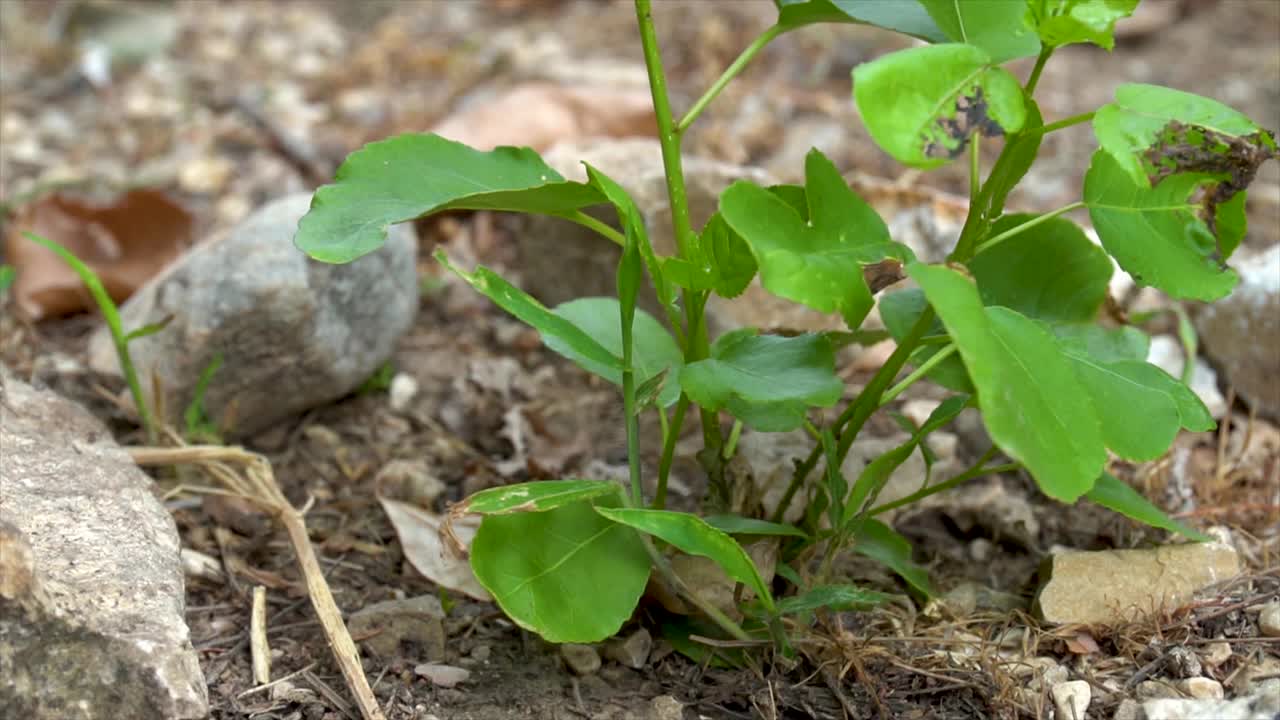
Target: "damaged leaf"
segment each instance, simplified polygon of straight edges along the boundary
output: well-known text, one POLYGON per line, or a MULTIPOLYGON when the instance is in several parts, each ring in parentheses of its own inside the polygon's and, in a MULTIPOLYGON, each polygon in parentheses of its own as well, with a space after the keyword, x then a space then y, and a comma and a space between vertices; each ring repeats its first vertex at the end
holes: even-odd
POLYGON ((1018 2, 959 2, 955 0, 918 0, 951 41, 975 46, 983 49, 998 63, 1022 57, 1033 56, 1040 52, 1040 40, 1035 31, 1029 24, 1025 5, 1018 2))
POLYGON ((1213 204, 1221 204, 1249 186, 1262 162, 1278 155, 1274 133, 1263 129, 1243 114, 1214 100, 1178 90, 1147 84, 1125 84, 1116 89, 1116 101, 1098 109, 1093 120, 1094 133, 1099 143, 1136 184, 1156 185, 1171 175, 1191 172, 1221 175, 1223 180, 1213 191, 1213 204))
POLYGON ((1137 7, 1139 0, 1028 0, 1027 6, 1041 40, 1046 47, 1057 47, 1078 43, 1091 43, 1109 50, 1113 49, 1116 21, 1130 16, 1137 7))
POLYGON ((52 251, 24 237, 26 232, 51 240, 67 250, 97 275, 111 300, 120 304, 152 277, 191 246, 194 222, 191 214, 159 190, 131 190, 108 203, 98 204, 82 201, 60 193, 50 194, 21 208, 7 230, 5 256, 17 272, 12 294, 19 309, 33 319, 57 317, 97 307, 78 275, 52 251))
POLYGON ((1244 194, 1240 193, 1224 204, 1212 202, 1213 189, 1221 180, 1205 173, 1186 173, 1169 177, 1154 187, 1124 171, 1113 155, 1101 149, 1095 153, 1084 183, 1084 199, 1094 226, 1105 249, 1138 284, 1155 287, 1178 299, 1216 300, 1230 293, 1239 277, 1223 263, 1240 242, 1245 233, 1244 194))
POLYGON ((442 587, 461 592, 479 601, 490 601, 492 596, 477 581, 465 557, 465 551, 471 544, 479 524, 479 518, 453 519, 449 526, 448 542, 444 533, 446 518, 411 504, 380 495, 378 499, 397 534, 406 559, 426 578, 442 587))
POLYGON ((1027 115, 1021 83, 1011 73, 998 66, 986 51, 973 45, 947 44, 901 50, 856 67, 853 73, 855 103, 870 134, 880 147, 903 164, 927 169, 940 166, 961 155, 974 133, 993 138, 1021 130, 1027 115))

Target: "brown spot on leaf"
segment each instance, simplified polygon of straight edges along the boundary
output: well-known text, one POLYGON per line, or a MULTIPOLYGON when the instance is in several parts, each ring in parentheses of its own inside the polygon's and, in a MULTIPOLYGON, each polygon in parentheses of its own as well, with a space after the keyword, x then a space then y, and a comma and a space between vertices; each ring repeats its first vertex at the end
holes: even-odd
POLYGON ((1004 134, 1004 128, 990 117, 988 104, 981 86, 975 86, 971 95, 958 96, 955 106, 956 114, 951 117, 939 117, 935 123, 936 130, 934 137, 939 139, 928 139, 924 148, 924 153, 927 157, 953 159, 962 154, 966 148, 970 137, 976 132, 988 137, 998 137, 1004 134))

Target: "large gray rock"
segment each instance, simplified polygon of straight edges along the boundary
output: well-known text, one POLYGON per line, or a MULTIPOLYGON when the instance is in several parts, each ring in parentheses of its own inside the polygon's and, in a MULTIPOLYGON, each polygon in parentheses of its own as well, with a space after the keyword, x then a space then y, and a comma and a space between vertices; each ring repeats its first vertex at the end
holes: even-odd
POLYGON ((59 720, 200 718, 207 714, 206 688, 184 619, 184 590, 177 531, 173 520, 150 491, 151 482, 113 441, 104 427, 80 407, 48 391, 37 391, 0 370, 0 694, 0 717, 59 720))
POLYGON ((1055 624, 1111 624, 1131 621, 1154 612, 1168 611, 1190 602, 1197 591, 1205 587, 1234 577, 1241 569, 1236 550, 1224 543, 1206 542, 1141 549, 1058 553, 1045 562, 1048 578, 1038 595, 1037 608, 1047 622, 1055 624))
POLYGON ((1275 245, 1264 252, 1247 255, 1243 253, 1231 263, 1240 275, 1240 283, 1229 297, 1205 307, 1195 315, 1195 324, 1206 352, 1222 372, 1227 383, 1233 386, 1243 399, 1262 414, 1280 420, 1280 245, 1275 245))
MULTIPOLYGON (((244 436, 351 392, 389 358, 399 337, 411 326, 418 304, 415 237, 409 225, 394 225, 384 248, 345 266, 311 261, 292 244, 298 223, 309 207, 310 194, 294 194, 264 206, 229 233, 202 244, 150 282, 121 307, 126 330, 173 318, 159 333, 132 341, 129 347, 147 393, 152 371, 162 380, 169 418, 176 421, 191 401, 202 372, 220 355, 223 360, 203 396, 206 413, 230 436, 244 436)), ((90 366, 101 372, 120 372, 114 350, 105 326, 90 341, 90 366)))

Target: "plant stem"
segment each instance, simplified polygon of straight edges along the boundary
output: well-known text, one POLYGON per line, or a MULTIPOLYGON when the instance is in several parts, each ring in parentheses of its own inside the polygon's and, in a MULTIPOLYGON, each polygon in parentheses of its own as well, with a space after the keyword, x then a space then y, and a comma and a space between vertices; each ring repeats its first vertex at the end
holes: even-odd
MULTIPOLYGON (((922 338, 933 322, 935 314, 930 306, 923 313, 886 362, 877 372, 857 399, 844 410, 833 425, 833 431, 840 439, 837 455, 838 462, 842 463, 857 434, 870 416, 880 406, 879 397, 887 389, 910 355, 921 343, 922 338)), ((822 454, 822 446, 818 443, 803 461, 797 465, 790 482, 771 518, 771 522, 781 522, 790 503, 816 465, 822 454)))
MULTIPOLYGON (((736 447, 743 427, 743 421, 735 419, 728 438, 724 446, 722 457, 725 461, 730 461, 736 451, 736 447)), ((1188 357, 1194 357, 1192 354, 1188 357)))
POLYGON ((559 216, 596 232, 621 247, 625 245, 625 236, 612 227, 580 210, 571 213, 559 216))
POLYGON ((745 67, 768 43, 783 33, 785 29, 778 25, 774 25, 765 31, 752 42, 730 65, 701 97, 692 106, 676 126, 675 132, 682 134, 696 119, 701 113, 745 67))
POLYGON ((908 376, 884 393, 879 403, 882 407, 890 402, 913 384, 923 377, 944 360, 956 352, 958 348, 955 344, 950 344, 941 349, 918 367, 913 370, 908 376))
POLYGON ((128 348, 128 338, 125 334, 117 306, 105 289, 96 273, 71 252, 59 244, 29 232, 23 232, 25 237, 53 252, 77 274, 90 293, 103 316, 108 327, 121 368, 135 405, 149 445, 155 445, 157 441, 156 425, 149 406, 143 395, 140 382, 128 348))
POLYGON ((673 418, 665 433, 662 453, 659 464, 657 484, 653 507, 659 509, 664 509, 665 505, 669 475, 674 456, 674 451, 682 428, 685 415, 690 403, 688 397, 682 393, 677 403, 673 418))
POLYGON ((718 625, 736 640, 748 641, 752 638, 740 626, 716 607, 699 595, 694 588, 690 588, 672 569, 667 559, 658 551, 651 538, 646 534, 637 532, 650 558, 651 563, 666 582, 686 600, 718 625))
POLYGON ((969 469, 945 481, 920 490, 912 494, 894 501, 867 510, 867 517, 874 516, 913 503, 931 495, 948 490, 973 479, 984 475, 1014 471, 1022 466, 1018 463, 1009 463, 992 466, 984 466, 980 462, 969 469))
POLYGON ((980 147, 981 133, 975 133, 972 137, 970 143, 970 176, 969 180, 970 184, 970 191, 969 195, 970 207, 975 207, 981 189, 980 158, 980 147))
POLYGON ((1044 47, 1038 57, 1034 67, 1025 87, 1025 91, 1028 96, 1033 96, 1037 86, 1043 70, 1050 56, 1051 56, 1055 48, 1049 47, 1044 47))
POLYGON ((979 254, 1010 238, 1058 216, 1086 206, 1083 201, 1077 201, 1018 225, 989 239, 976 249, 975 255, 979 254))
POLYGON ((1095 112, 1088 112, 1072 116, 1028 130, 1027 134, 1046 134, 1075 125, 1091 121, 1095 115, 1095 112))
MULTIPOLYGON (((674 232, 679 255, 688 258, 695 239, 691 224, 681 161, 680 136, 674 126, 658 42, 652 16, 651 0, 635 0, 636 13, 653 102, 663 160, 674 232)), ((688 333, 685 354, 687 363, 705 359, 709 354, 709 344, 703 320, 704 302, 698 302, 697 294, 685 291, 683 295, 688 333)), ((710 460, 708 470, 713 486, 721 480, 723 463, 718 460, 723 443, 718 416, 714 411, 700 408, 706 456, 710 460)))

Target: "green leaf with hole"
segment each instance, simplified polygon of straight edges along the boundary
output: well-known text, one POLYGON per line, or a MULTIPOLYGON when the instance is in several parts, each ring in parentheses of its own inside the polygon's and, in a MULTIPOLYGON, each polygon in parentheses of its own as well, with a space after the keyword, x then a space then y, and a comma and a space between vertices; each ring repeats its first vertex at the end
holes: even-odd
POLYGON ((806 533, 795 526, 730 514, 718 514, 704 517, 704 521, 709 525, 727 534, 734 535, 786 536, 804 538, 809 537, 806 533))
POLYGON ((1245 115, 1212 99, 1156 85, 1122 84, 1116 91, 1116 101, 1098 108, 1093 119, 1093 129, 1099 143, 1136 185, 1151 186, 1172 175, 1190 172, 1226 176, 1226 192, 1218 200, 1219 204, 1248 186, 1261 163, 1277 155, 1274 133, 1264 130, 1245 115))
POLYGON ((825 338, 812 334, 789 337, 756 334, 755 329, 743 329, 720 336, 710 348, 710 358, 685 365, 680 372, 679 383, 691 399, 707 410, 727 409, 750 426, 763 431, 783 431, 800 427, 808 407, 830 407, 842 395, 843 385, 834 372, 834 354, 825 338))
POLYGON ((1020 2, 1002 1, 918 0, 950 41, 979 47, 988 53, 995 62, 1000 63, 1017 58, 1037 55, 1040 51, 1040 39, 1036 31, 1030 24, 1026 6, 1020 2))
POLYGON ((790 29, 814 23, 851 23, 867 24, 909 35, 932 42, 946 41, 946 36, 923 8, 916 2, 887 2, 883 0, 774 0, 779 13, 777 25, 790 29))
POLYGON ((617 499, 620 491, 619 486, 611 482, 585 479, 565 479, 523 483, 486 489, 473 494, 452 508, 452 514, 457 515, 468 513, 487 515, 498 515, 522 512, 545 512, 568 504, 603 498, 617 499))
POLYGON ((914 167, 931 168, 943 165, 962 154, 974 132, 990 137, 1015 133, 1023 127, 1027 115, 1022 87, 1016 77, 1002 68, 981 48, 960 44, 945 44, 901 50, 854 68, 854 99, 866 128, 878 145, 900 162, 914 167))
POLYGON ((728 225, 747 242, 759 265, 763 287, 776 296, 795 301, 822 312, 839 312, 850 329, 857 329, 875 304, 862 273, 862 267, 889 258, 914 259, 907 247, 891 240, 887 226, 871 207, 851 190, 833 164, 815 149, 807 155, 805 195, 808 213, 807 220, 776 193, 743 180, 732 184, 720 198, 720 211, 728 225))
POLYGON ((853 550, 879 562, 904 579, 912 587, 927 597, 933 597, 935 594, 929 582, 927 571, 912 560, 912 549, 908 540, 887 525, 875 519, 867 519, 860 527, 854 537, 853 550))
POLYGON ((892 596, 884 593, 868 590, 851 585, 823 585, 794 596, 780 599, 777 604, 779 614, 785 615, 802 613, 824 608, 837 611, 846 611, 866 609, 890 601, 892 596))
POLYGON ((1211 538, 1172 519, 1130 486, 1109 473, 1103 472, 1094 487, 1086 496, 1088 500, 1145 524, 1177 533, 1196 541, 1210 541, 1211 538))
MULTIPOLYGON (((641 538, 630 528, 616 523, 597 513, 590 501, 578 501, 543 512, 525 512, 485 516, 471 545, 471 566, 478 580, 493 596, 508 617, 521 627, 536 632, 550 642, 594 643, 614 635, 631 616, 648 581, 651 566, 641 538)), ((610 501, 606 496, 594 500, 602 506, 610 501)))
POLYGON ((1093 406, 1072 365, 1051 333, 1038 323, 1004 307, 984 308, 973 280, 945 266, 908 265, 908 274, 920 285, 955 342, 976 389, 986 428, 996 444, 1012 457, 1025 465, 1048 496, 1070 503, 1089 490, 1101 471, 1106 457, 1099 421, 1093 406))
POLYGON ((699 517, 686 513, 652 509, 597 507, 596 512, 608 519, 654 536, 674 546, 687 554, 707 557, 721 567, 729 577, 751 588, 765 608, 772 613, 775 609, 771 593, 751 558, 738 542, 729 535, 713 527, 699 517))
POLYGON ((1085 177, 1084 200, 1103 246, 1139 285, 1153 286, 1176 298, 1210 301, 1225 297, 1235 287, 1239 276, 1223 263, 1244 236, 1244 194, 1218 206, 1209 201, 1218 182, 1214 177, 1196 172, 1168 177, 1153 188, 1135 182, 1108 152, 1098 150, 1085 177))
MULTIPOLYGON (((616 384, 621 384, 622 374, 620 358, 622 351, 620 303, 616 298, 600 297, 575 299, 559 305, 552 311, 554 315, 567 321, 588 336, 614 359, 614 363, 600 363, 574 349, 568 336, 547 333, 543 339, 548 348, 573 360, 586 369, 616 384)), ((683 364, 683 355, 672 336, 659 321, 647 312, 637 309, 633 323, 634 345, 633 365, 638 383, 644 383, 665 370, 671 371, 658 398, 662 406, 669 406, 679 398, 678 370, 683 364)))
MULTIPOLYGON (((879 305, 881 317, 892 337, 899 342, 905 337, 928 305, 924 292, 918 288, 909 288, 885 294, 880 300, 879 305)), ((926 377, 944 387, 961 393, 972 394, 974 389, 960 355, 953 354, 943 360, 927 373, 926 377)), ((913 353, 910 359, 911 364, 918 367, 942 349, 942 344, 923 345, 913 353)), ((925 336, 944 336, 946 332, 941 320, 936 318, 925 336)))
POLYGON ((300 221, 294 244, 315 260, 333 263, 348 263, 383 246, 388 226, 448 209, 481 209, 553 214, 564 214, 606 201, 600 191, 590 185, 566 181, 530 148, 503 147, 484 153, 434 134, 405 134, 369 144, 351 154, 337 170, 334 183, 317 188, 310 210, 300 221))
POLYGON ((1027 5, 1032 17, 1032 21, 1044 45, 1048 47, 1057 47, 1078 43, 1091 43, 1109 50, 1114 48, 1114 29, 1117 21, 1130 16, 1138 5, 1139 0, 1028 0, 1027 5))
MULTIPOLYGON (((1094 320, 1106 297, 1113 266, 1105 251, 1090 241, 1075 223, 1059 216, 1009 238, 978 254, 969 264, 984 304, 1005 306, 1029 317, 1052 323, 1090 322, 1094 320)), ((1030 213, 1003 216, 991 227, 990 234, 994 236, 1035 219, 1030 213)))
POLYGON ((435 255, 439 262, 507 312, 538 331, 545 342, 554 343, 553 349, 589 371, 598 374, 610 373, 606 378, 621 377, 622 361, 573 322, 552 312, 531 296, 507 282, 497 274, 482 266, 469 273, 454 266, 441 249, 435 255))
POLYGON ((731 298, 738 296, 744 291, 757 271, 757 264, 749 246, 724 220, 723 216, 718 212, 711 217, 698 236, 690 258, 670 257, 663 260, 663 270, 675 285, 694 291, 713 290, 722 297, 731 298))

